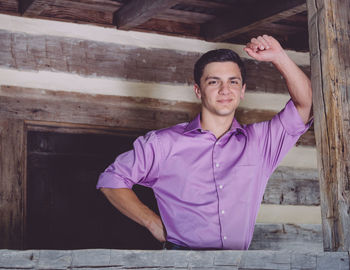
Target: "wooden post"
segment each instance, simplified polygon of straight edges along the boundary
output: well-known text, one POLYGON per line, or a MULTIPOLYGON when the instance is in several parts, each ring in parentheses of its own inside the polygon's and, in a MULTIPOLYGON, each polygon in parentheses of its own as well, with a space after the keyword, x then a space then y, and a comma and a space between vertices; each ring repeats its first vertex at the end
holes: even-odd
POLYGON ((24 234, 24 219, 25 185, 24 181, 25 177, 25 132, 24 130, 25 126, 23 120, 1 118, 0 121, 0 249, 4 248, 9 249, 19 249, 23 248, 24 234))
POLYGON ((350 251, 350 245, 350 133, 350 39, 350 0, 307 0, 309 21, 309 36, 313 97, 316 141, 320 179, 321 205, 324 241, 324 251, 350 251))

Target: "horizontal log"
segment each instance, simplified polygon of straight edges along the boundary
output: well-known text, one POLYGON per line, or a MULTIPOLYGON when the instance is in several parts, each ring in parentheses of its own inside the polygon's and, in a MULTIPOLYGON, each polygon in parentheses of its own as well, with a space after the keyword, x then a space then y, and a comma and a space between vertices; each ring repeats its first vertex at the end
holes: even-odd
POLYGON ((256 223, 253 238, 249 250, 293 250, 301 252, 314 251, 323 251, 323 246, 322 229, 321 225, 309 224, 302 225, 302 224, 262 224, 256 223))
POLYGON ((309 169, 297 169, 285 167, 279 167, 272 175, 269 180, 263 197, 263 203, 271 204, 292 205, 313 205, 317 206, 320 205, 320 195, 318 177, 318 171, 309 169))
MULTIPOLYGON (((157 99, 145 98, 115 96, 95 95, 58 91, 24 88, 12 86, 1 86, 0 91, 0 117, 21 119, 37 121, 49 121, 70 123, 125 128, 131 128, 139 130, 147 130, 163 128, 169 126, 182 122, 190 121, 200 110, 200 104, 187 102, 177 102, 157 99)), ((275 113, 273 112, 238 109, 236 118, 242 123, 258 122, 270 119, 275 113)), ((314 145, 313 136, 313 131, 309 130, 300 140, 300 145, 314 145)))
POLYGON ((121 268, 140 269, 207 269, 218 270, 237 269, 244 270, 263 269, 286 270, 301 269, 318 270, 341 269, 349 269, 349 254, 346 252, 324 252, 310 251, 306 252, 296 251, 258 251, 254 250, 244 251, 183 251, 179 250, 175 251, 166 250, 162 251, 151 251, 133 250, 88 249, 84 250, 28 250, 24 251, 4 250, 0 250, 0 268, 37 269, 47 269, 55 267, 55 269, 102 269, 111 268, 116 269, 121 268))
POLYGON ((33 89, 1 86, 0 93, 0 117, 5 117, 36 121, 61 122, 66 123, 92 125, 114 128, 126 128, 131 130, 144 131, 163 128, 182 122, 190 121, 199 111, 199 104, 184 102, 176 102, 145 98, 120 97, 114 96, 93 95, 55 91, 44 91, 37 89, 33 89))
MULTIPOLYGON (((45 71, 59 71, 93 77, 98 76, 140 81, 193 84, 193 67, 200 54, 193 52, 182 52, 165 49, 149 49, 132 46, 127 46, 116 44, 71 38, 65 38, 53 36, 35 35, 0 30, 0 67, 5 67, 22 70, 45 71)), ((285 82, 277 70, 270 63, 261 63, 248 59, 244 59, 247 71, 247 91, 278 93, 287 93, 285 82)), ((308 67, 302 67, 308 73, 308 67)))
POLYGON ((18 14, 19 11, 18 6, 18 1, 10 0, 0 0, 0 9, 1 13, 16 14, 18 14))

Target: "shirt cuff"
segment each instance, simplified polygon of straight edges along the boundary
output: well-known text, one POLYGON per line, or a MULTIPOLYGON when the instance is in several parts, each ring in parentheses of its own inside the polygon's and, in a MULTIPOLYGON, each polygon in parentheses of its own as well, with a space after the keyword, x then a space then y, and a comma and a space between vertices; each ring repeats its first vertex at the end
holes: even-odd
POLYGON ((103 172, 105 173, 100 174, 97 185, 96 186, 97 189, 104 188, 126 188, 131 189, 133 185, 133 184, 126 180, 112 173, 108 172, 103 172))
POLYGON ((304 123, 301 117, 292 100, 291 98, 287 103, 285 107, 279 114, 279 118, 283 126, 287 132, 289 134, 294 136, 295 135, 300 135, 306 132, 312 124, 313 122, 313 118, 311 118, 309 122, 305 124, 304 123))

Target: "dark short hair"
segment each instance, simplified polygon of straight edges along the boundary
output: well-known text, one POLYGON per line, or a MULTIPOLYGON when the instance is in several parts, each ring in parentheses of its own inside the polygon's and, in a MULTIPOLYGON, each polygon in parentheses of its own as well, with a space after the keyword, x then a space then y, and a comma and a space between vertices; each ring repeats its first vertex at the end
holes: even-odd
POLYGON ((204 69, 207 64, 214 62, 233 62, 237 64, 240 70, 242 78, 242 86, 245 82, 246 72, 243 62, 237 53, 229 49, 215 49, 217 50, 212 50, 207 52, 200 57, 195 64, 194 69, 194 77, 195 83, 199 85, 200 87, 200 80, 203 74, 204 69))

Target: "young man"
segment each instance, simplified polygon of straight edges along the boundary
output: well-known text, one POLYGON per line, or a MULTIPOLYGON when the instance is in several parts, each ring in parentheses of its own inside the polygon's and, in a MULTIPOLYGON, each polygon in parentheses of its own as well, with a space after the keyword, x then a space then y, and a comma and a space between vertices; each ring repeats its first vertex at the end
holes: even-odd
POLYGON ((250 56, 259 61, 268 61, 273 63, 285 79, 291 98, 284 109, 271 120, 242 127, 234 118, 235 112, 245 92, 245 70, 242 62, 238 55, 232 51, 223 49, 208 52, 197 61, 194 72, 195 78, 194 92, 202 102, 201 113, 192 121, 161 130, 152 131, 134 141, 134 149, 119 156, 101 175, 97 186, 117 209, 130 218, 147 228, 160 242, 166 242, 165 247, 171 249, 248 249, 252 237, 257 214, 268 179, 282 158, 309 126, 308 122, 311 116, 312 96, 310 81, 305 75, 287 55, 278 42, 273 37, 265 35, 252 39, 245 49, 250 56), (152 188, 156 197, 161 217, 142 204, 131 189, 132 185, 138 183, 152 188))

